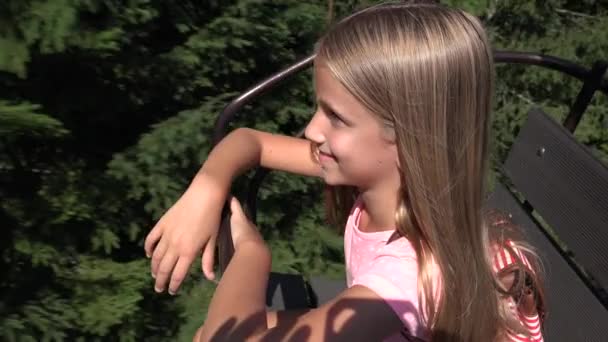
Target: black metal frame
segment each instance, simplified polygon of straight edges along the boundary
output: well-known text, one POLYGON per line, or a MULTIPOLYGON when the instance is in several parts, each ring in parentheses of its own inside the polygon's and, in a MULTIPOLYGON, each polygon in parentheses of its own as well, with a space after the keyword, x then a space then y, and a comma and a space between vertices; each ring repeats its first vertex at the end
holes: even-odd
MULTIPOLYGON (((504 63, 534 65, 558 71, 583 81, 583 86, 570 109, 570 111, 563 124, 570 132, 574 132, 583 115, 596 91, 600 91, 608 96, 608 79, 603 78, 608 66, 608 62, 601 60, 594 63, 592 68, 588 69, 571 61, 553 56, 535 53, 507 51, 494 51, 495 63, 504 63)), ((228 125, 235 117, 237 112, 245 105, 293 75, 311 66, 315 58, 314 54, 300 60, 248 89, 226 106, 216 121, 213 133, 213 145, 217 144, 227 133, 228 125)), ((255 222, 257 211, 257 192, 264 178, 270 171, 259 167, 248 186, 246 203, 250 218, 255 222)))
MULTIPOLYGON (((604 76, 608 68, 608 62, 601 60, 596 62, 588 69, 573 62, 552 56, 531 53, 504 51, 494 51, 495 63, 505 63, 534 65, 558 71, 583 81, 583 85, 573 102, 566 118, 561 125, 571 133, 574 132, 597 90, 608 96, 608 80, 604 76)), ((308 307, 317 307, 321 300, 332 297, 346 285, 342 281, 336 282, 321 278, 311 279, 307 282, 301 277, 271 273, 269 286, 267 290, 267 305, 274 305, 274 309, 284 309, 308 307), (277 287, 278 282, 282 291, 278 294, 277 287), (288 284, 287 279, 293 280, 288 284)), ((289 77, 312 65, 315 56, 311 55, 303 59, 250 88, 227 106, 217 119, 213 139, 214 144, 220 141, 227 132, 228 125, 243 106, 289 77)), ((536 235, 544 237, 543 241, 553 246, 549 251, 556 252, 562 257, 557 262, 565 261, 592 294, 589 296, 577 297, 588 310, 582 312, 587 317, 597 306, 595 299, 606 309, 607 305, 604 289, 596 286, 562 248, 555 238, 540 228, 540 232, 534 231, 536 235)), ((228 217, 225 210, 223 214, 218 243, 220 272, 224 271, 234 251, 232 247, 228 217)), ((248 186, 246 202, 250 218, 255 222, 257 196, 260 185, 270 170, 258 167, 248 186)), ((513 213, 524 217, 532 223, 534 229, 542 226, 532 213, 534 209, 526 199, 522 204, 514 195, 513 189, 501 187, 516 206, 524 209, 513 213)), ((558 293, 562 294, 581 289, 577 286, 571 288, 573 277, 566 277, 556 284, 568 284, 567 288, 563 286, 558 293)), ((605 334, 601 324, 587 324, 583 328, 592 331, 587 335, 596 337, 605 334)), ((563 324, 564 316, 557 316, 556 326, 563 324)), ((563 332, 559 332, 548 325, 553 335, 561 336, 563 332)), ((580 329, 571 333, 578 336, 580 329)), ((607 317, 603 311, 601 317, 607 317)), ((497 190, 491 195, 496 196, 497 190)))

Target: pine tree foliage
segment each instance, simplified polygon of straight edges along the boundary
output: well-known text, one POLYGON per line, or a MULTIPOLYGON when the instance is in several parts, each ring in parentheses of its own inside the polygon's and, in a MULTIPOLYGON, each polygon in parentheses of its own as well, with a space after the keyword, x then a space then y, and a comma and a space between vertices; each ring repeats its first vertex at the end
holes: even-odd
MULTIPOLYGON (((154 223, 183 192, 211 148, 211 132, 217 116, 229 101, 249 86, 312 52, 315 41, 331 20, 378 1, 302 1, 292 0, 268 1, 246 0, 225 1, 95 0, 7 0, 0 3, 0 145, 0 214, 3 235, 0 239, 0 339, 9 341, 68 340, 190 340, 197 327, 201 325, 214 285, 203 280, 197 261, 177 298, 153 294, 148 260, 143 257, 142 240, 154 223)), ((590 67, 594 61, 608 55, 608 2, 560 0, 453 0, 444 2, 467 9, 484 20, 495 48, 551 54, 590 67)), ((323 212, 321 182, 282 173, 270 173, 258 194, 258 223, 273 252, 274 271, 343 278, 342 244, 337 227, 327 227, 323 212)), ((498 65, 494 120, 494 166, 502 162, 530 107, 540 106, 560 120, 565 117, 583 83, 553 71, 532 67, 498 65)), ((309 71, 299 74, 244 108, 234 124, 294 135, 303 128, 315 107, 309 71)), ((608 161, 608 96, 596 95, 577 131, 577 137, 608 161)), ((237 181, 232 190, 243 198, 250 173, 237 181)))
POLYGON ((12 104, 7 101, 0 101, 0 134, 6 139, 14 139, 21 136, 57 138, 66 135, 67 131, 63 126, 61 122, 50 116, 39 112, 41 106, 24 102, 16 104, 12 104))

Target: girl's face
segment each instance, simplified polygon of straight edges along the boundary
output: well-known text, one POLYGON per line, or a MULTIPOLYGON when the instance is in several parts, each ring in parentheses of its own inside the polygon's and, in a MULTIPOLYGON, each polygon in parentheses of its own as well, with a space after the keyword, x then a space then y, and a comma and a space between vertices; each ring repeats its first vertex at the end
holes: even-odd
POLYGON ((348 185, 357 187, 362 191, 388 184, 392 187, 399 183, 397 148, 393 141, 389 141, 379 120, 333 77, 329 69, 322 64, 316 63, 314 70, 315 89, 318 107, 305 131, 305 137, 316 144, 319 162, 323 171, 323 178, 328 185, 348 185))

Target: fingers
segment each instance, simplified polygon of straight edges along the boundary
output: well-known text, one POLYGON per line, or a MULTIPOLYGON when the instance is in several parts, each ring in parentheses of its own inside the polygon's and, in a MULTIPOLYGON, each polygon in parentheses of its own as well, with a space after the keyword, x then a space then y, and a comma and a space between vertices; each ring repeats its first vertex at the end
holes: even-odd
POLYGON ((157 273, 162 260, 168 248, 167 244, 166 239, 161 239, 157 246, 154 249, 152 256, 151 265, 151 273, 153 278, 156 278, 157 273))
POLYGON ((209 281, 215 279, 215 275, 213 271, 214 265, 215 252, 217 240, 217 232, 210 237, 210 238, 204 249, 202 257, 202 270, 205 276, 209 281))
POLYGON ((163 257, 157 272, 156 275, 155 291, 160 293, 164 291, 170 276, 178 260, 178 256, 171 251, 168 251, 163 257))
POLYGON ((178 291, 180 286, 185 278, 185 277, 189 270, 189 268, 192 262, 192 258, 186 257, 180 257, 177 262, 173 271, 170 281, 169 288, 168 290, 169 294, 174 295, 178 291))
POLYGON ((162 235, 163 231, 162 226, 159 221, 154 227, 147 236, 145 240, 144 248, 146 253, 146 255, 149 259, 151 257, 154 251, 154 247, 162 235))

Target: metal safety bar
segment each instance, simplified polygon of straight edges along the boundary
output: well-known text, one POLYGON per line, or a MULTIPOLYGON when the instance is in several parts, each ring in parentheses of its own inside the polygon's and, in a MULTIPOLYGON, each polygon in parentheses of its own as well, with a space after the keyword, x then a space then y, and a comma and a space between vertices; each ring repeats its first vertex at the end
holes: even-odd
MULTIPOLYGON (((553 56, 527 52, 501 51, 494 51, 495 63, 534 65, 553 70, 563 73, 583 81, 583 86, 576 98, 563 124, 570 132, 574 132, 582 116, 596 91, 600 91, 608 96, 608 80, 604 78, 608 65, 607 61, 598 61, 589 69, 568 60, 553 56)), ((314 54, 300 60, 248 89, 226 106, 217 119, 215 125, 213 133, 213 145, 217 144, 227 133, 228 126, 242 107, 288 78, 312 65, 315 58, 314 54)), ((255 222, 257 211, 257 192, 263 180, 270 170, 258 168, 247 189, 246 207, 251 219, 255 222)))

